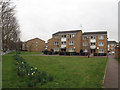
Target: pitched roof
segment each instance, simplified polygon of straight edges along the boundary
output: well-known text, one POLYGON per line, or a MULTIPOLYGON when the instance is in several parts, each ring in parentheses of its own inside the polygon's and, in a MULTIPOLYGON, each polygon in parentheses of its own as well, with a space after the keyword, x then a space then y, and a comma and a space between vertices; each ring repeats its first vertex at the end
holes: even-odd
POLYGON ((36 39, 46 42, 43 40, 38 38, 34 38, 29 40, 26 42, 31 41, 36 39))
POLYGON ((81 35, 85 35, 96 34, 107 34, 107 31, 100 31, 98 32, 85 32, 81 35))
POLYGON ((70 31, 60 31, 53 34, 53 35, 58 34, 71 33, 76 33, 82 31, 80 30, 72 30, 70 31))

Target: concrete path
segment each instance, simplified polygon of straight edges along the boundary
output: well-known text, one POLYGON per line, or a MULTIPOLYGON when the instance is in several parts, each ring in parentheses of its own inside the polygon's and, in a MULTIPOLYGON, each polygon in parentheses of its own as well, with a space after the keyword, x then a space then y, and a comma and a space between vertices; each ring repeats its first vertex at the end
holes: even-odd
POLYGON ((109 59, 107 64, 105 77, 104 82, 104 88, 118 88, 118 64, 117 60, 114 59, 114 55, 110 55, 109 57, 108 55, 108 59, 109 59))

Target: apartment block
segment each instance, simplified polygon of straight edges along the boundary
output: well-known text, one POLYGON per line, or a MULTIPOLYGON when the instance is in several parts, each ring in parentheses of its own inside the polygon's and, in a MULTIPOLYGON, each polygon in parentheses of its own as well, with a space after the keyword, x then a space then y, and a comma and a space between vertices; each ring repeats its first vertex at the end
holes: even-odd
POLYGON ((115 41, 108 41, 108 51, 110 54, 114 54, 115 52, 115 47, 117 46, 117 42, 115 41))
POLYGON ((99 53, 107 53, 107 32, 105 31, 103 32, 84 32, 82 35, 82 46, 83 52, 90 52, 90 54, 99 53))
POLYGON ((48 40, 48 50, 50 50, 52 49, 56 52, 75 52, 79 53, 81 49, 82 50, 84 50, 82 51, 87 53, 90 52, 91 54, 96 53, 107 53, 107 33, 106 31, 102 32, 86 32, 82 33, 82 30, 74 30, 72 31, 60 31, 56 33, 53 34, 51 39, 48 40))
POLYGON ((23 43, 23 50, 26 50, 30 52, 40 52, 45 50, 45 41, 38 38, 33 38, 35 39, 28 40, 28 41, 23 43))
POLYGON ((115 58, 120 58, 120 42, 116 44, 118 45, 115 47, 115 58))
POLYGON ((63 52, 80 52, 80 49, 82 49, 82 44, 81 46, 82 42, 82 31, 80 30, 76 30, 72 31, 61 31, 53 34, 51 39, 48 40, 48 50, 50 50, 52 49, 56 52, 60 52, 58 51, 63 52))

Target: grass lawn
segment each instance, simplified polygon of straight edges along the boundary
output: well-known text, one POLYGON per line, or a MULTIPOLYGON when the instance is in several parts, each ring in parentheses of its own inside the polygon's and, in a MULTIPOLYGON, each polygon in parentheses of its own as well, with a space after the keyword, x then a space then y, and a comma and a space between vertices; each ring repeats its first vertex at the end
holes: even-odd
POLYGON ((120 64, 120 58, 116 58, 116 59, 120 64))
MULTIPOLYGON (((37 87, 48 88, 102 88, 103 86, 103 79, 106 65, 107 59, 108 58, 101 58, 103 57, 95 58, 80 57, 58 56, 22 56, 27 62, 28 63, 32 66, 38 67, 37 68, 41 71, 45 71, 49 74, 52 74, 54 78, 54 81, 46 83, 46 84, 41 86, 38 82, 37 87)), ((13 56, 3 56, 3 62, 2 60, 3 66, 3 87, 25 87, 25 84, 24 80, 23 80, 17 76, 15 67, 14 62, 13 56)))
MULTIPOLYGON (((20 54, 22 55, 26 55, 39 54, 44 54, 41 52, 32 52, 24 51, 20 51, 20 54)), ((16 51, 15 51, 8 53, 8 55, 12 55, 16 54, 16 51)))

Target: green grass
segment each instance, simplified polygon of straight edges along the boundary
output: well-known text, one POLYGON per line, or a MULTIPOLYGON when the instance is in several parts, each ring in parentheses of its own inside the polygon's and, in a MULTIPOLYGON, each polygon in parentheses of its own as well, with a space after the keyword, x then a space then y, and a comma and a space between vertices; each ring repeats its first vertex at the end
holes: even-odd
MULTIPOLYGON (((45 71, 49 74, 53 75, 54 79, 54 81, 48 83, 42 86, 39 84, 37 84, 37 87, 48 88, 99 88, 103 87, 103 79, 106 65, 107 59, 108 58, 101 58, 103 57, 95 58, 80 57, 62 56, 22 56, 27 62, 28 63, 32 66, 38 67, 37 68, 41 71, 45 71)), ((22 87, 27 87, 24 85, 26 85, 23 79, 17 76, 15 67, 14 63, 14 59, 13 56, 8 56, 6 55, 2 57, 3 59, 2 63, 3 65, 3 74, 2 72, 3 78, 3 88, 6 87, 15 87, 13 88, 22 87)))
POLYGON ((13 88, 24 87, 25 83, 24 80, 17 75, 16 70, 14 63, 14 57, 12 56, 2 56, 2 87, 5 88, 13 88))
MULTIPOLYGON (((20 54, 23 55, 27 55, 40 54, 44 54, 41 52, 32 52, 24 51, 20 51, 20 54)), ((12 55, 16 54, 16 51, 15 51, 8 53, 8 55, 12 55)))
POLYGON ((119 63, 120 63, 120 58, 115 58, 119 63))

